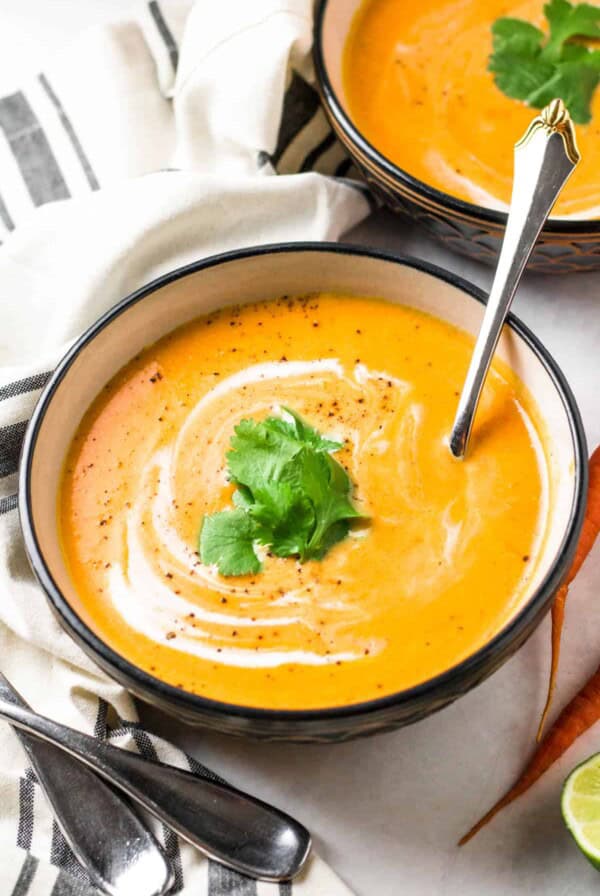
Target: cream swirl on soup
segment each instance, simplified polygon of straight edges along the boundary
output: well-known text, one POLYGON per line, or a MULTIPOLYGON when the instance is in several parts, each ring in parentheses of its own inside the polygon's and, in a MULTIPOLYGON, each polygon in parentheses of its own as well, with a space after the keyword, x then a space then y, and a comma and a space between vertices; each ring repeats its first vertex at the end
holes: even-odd
POLYGON ((411 310, 374 300, 319 296, 226 310, 183 327, 137 357, 102 393, 84 421, 68 458, 60 509, 65 554, 90 622, 115 648, 161 678, 212 697, 254 705, 305 707, 356 701, 389 692, 441 671, 496 631, 522 599, 542 534, 545 490, 543 454, 525 391, 506 369, 495 369, 485 395, 472 458, 465 465, 453 462, 444 443, 470 348, 470 339, 448 325, 411 310), (356 485, 355 500, 367 517, 321 561, 274 557, 263 547, 263 570, 258 574, 227 578, 199 560, 197 538, 203 517, 230 505, 233 486, 227 481, 225 460, 234 426, 243 418, 260 419, 291 406, 324 434, 345 443, 338 455, 356 485), (485 602, 474 600, 482 576, 489 577, 485 602), (496 569, 499 548, 505 561, 496 569))

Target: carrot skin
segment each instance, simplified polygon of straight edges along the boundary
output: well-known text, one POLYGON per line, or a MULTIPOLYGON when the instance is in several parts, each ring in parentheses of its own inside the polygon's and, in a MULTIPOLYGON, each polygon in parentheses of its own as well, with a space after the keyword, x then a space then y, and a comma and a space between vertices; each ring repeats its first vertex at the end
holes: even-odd
POLYGON ((547 697, 538 728, 537 741, 541 740, 543 730, 551 705, 555 689, 560 655, 561 640, 565 614, 565 607, 569 586, 577 574, 590 551, 600 531, 600 445, 593 453, 589 461, 589 485, 586 512, 580 537, 574 559, 566 579, 562 586, 558 589, 552 609, 551 660, 547 697))
POLYGON ((501 810, 527 791, 566 751, 576 739, 600 719, 600 665, 590 679, 560 714, 536 750, 520 776, 510 790, 459 840, 459 845, 464 845, 501 810))
POLYGON ((541 741, 548 714, 550 710, 555 690, 560 654, 561 639, 564 621, 566 600, 568 593, 568 585, 564 584, 557 591, 551 611, 552 628, 551 633, 551 663, 546 702, 540 720, 536 738, 537 742, 541 741))

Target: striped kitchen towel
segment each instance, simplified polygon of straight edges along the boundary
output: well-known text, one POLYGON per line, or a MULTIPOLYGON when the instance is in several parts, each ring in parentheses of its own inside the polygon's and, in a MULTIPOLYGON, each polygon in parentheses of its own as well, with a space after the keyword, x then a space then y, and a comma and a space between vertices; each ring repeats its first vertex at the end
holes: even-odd
MULTIPOLYGON (((105 676, 58 627, 29 569, 24 553, 16 508, 17 468, 20 447, 27 420, 50 370, 78 334, 121 297, 169 269, 221 250, 282 240, 334 239, 361 219, 370 209, 363 187, 347 179, 350 164, 329 131, 313 83, 310 59, 312 0, 150 1, 133 20, 89 32, 20 90, 0 98, 0 598, 0 666, 37 710, 148 757, 204 773, 198 763, 140 727, 131 695, 105 676)), ((0 896, 92 896, 92 890, 55 823, 12 730, 0 726, 0 896)), ((298 881, 280 886, 253 882, 210 862, 167 830, 159 832, 176 869, 176 891, 197 896, 343 896, 348 890, 316 856, 298 881)))

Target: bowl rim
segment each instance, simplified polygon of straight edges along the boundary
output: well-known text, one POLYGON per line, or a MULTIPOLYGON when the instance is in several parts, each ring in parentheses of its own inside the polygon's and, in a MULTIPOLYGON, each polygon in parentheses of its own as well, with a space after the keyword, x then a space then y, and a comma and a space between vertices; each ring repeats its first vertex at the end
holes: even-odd
POLYGON ((503 653, 544 607, 563 580, 574 556, 585 511, 588 480, 587 445, 578 406, 564 375, 548 351, 531 331, 515 315, 509 314, 506 323, 527 345, 547 372, 561 400, 573 440, 574 462, 574 494, 565 533, 551 566, 542 582, 514 617, 493 638, 463 660, 424 682, 382 697, 346 705, 308 709, 271 709, 224 702, 195 694, 167 683, 143 670, 114 650, 88 627, 71 606, 54 580, 46 561, 34 526, 31 490, 31 475, 37 440, 48 409, 59 386, 82 350, 92 343, 96 336, 131 307, 162 288, 180 279, 214 267, 266 255, 307 252, 364 257, 416 270, 455 287, 483 305, 487 300, 482 290, 454 273, 419 259, 352 244, 314 241, 274 243, 225 252, 179 267, 151 281, 118 302, 87 328, 61 359, 41 393, 25 433, 20 459, 18 506, 26 552, 35 575, 46 594, 51 606, 70 634, 86 648, 103 668, 116 669, 125 680, 134 683, 134 691, 141 694, 155 694, 166 703, 196 715, 227 716, 249 721, 310 722, 351 719, 391 708, 398 708, 424 698, 434 698, 460 686, 461 681, 483 668, 491 656, 503 653))
MULTIPOLYGON (((508 217, 507 212, 490 208, 464 200, 438 189, 415 177, 391 161, 372 144, 362 133, 345 110, 330 80, 326 63, 323 45, 324 17, 330 0, 317 0, 314 16, 313 39, 313 58, 316 76, 325 106, 340 128, 376 168, 380 169, 393 180, 430 200, 436 204, 456 213, 488 223, 505 227, 508 217)), ((600 233, 600 218, 578 219, 555 218, 549 217, 541 232, 571 236, 600 233)))

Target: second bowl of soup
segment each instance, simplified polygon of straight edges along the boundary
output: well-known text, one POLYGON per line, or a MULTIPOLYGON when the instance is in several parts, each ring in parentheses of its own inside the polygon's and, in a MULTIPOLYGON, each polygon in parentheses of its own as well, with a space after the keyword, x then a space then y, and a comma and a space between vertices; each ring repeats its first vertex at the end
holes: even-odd
POLYGON ((476 290, 427 266, 346 247, 301 245, 240 252, 178 271, 124 301, 90 330, 63 361, 42 396, 25 440, 20 511, 32 564, 63 624, 105 669, 142 697, 191 720, 236 733, 300 739, 338 739, 413 721, 450 701, 495 669, 531 633, 567 568, 580 526, 585 491, 585 446, 573 398, 552 361, 524 328, 513 319, 507 327, 480 406, 468 459, 459 463, 449 454, 447 439, 482 311, 476 290))
MULTIPOLYGON (((524 134, 537 109, 500 91, 488 66, 493 46, 492 26, 500 19, 517 18, 546 34, 543 0, 507 3, 497 0, 476 3, 430 0, 415 4, 384 0, 321 0, 316 12, 315 63, 326 112, 333 127, 373 189, 387 205, 423 223, 453 249, 493 264, 502 239, 511 191, 514 143, 524 134)), ((600 124, 600 89, 592 95, 589 123, 575 125, 582 161, 543 231, 530 263, 533 270, 551 271, 589 270, 600 266, 600 193, 596 174, 599 159, 597 135, 600 124)))

